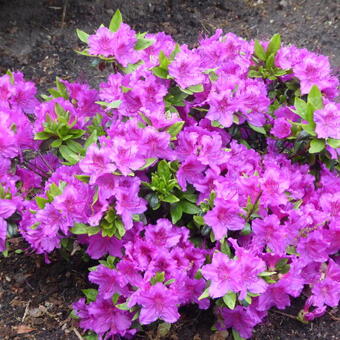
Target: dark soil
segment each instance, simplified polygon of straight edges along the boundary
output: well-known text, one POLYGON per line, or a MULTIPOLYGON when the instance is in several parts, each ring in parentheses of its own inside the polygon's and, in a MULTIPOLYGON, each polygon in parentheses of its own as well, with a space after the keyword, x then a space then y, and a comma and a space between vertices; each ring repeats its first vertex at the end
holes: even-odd
MULTIPOLYGON (((73 50, 81 47, 74 32, 77 27, 91 34, 101 23, 107 24, 117 7, 121 10, 125 21, 137 30, 153 32, 164 31, 182 43, 194 44, 200 34, 211 34, 218 27, 246 38, 268 38, 275 33, 280 33, 285 43, 292 43, 330 56, 335 72, 339 74, 340 62, 340 49, 339 26, 340 4, 333 0, 200 0, 92 0, 0 0, 0 73, 8 69, 24 71, 26 77, 34 80, 42 90, 52 86, 56 76, 74 80, 88 81, 95 86, 105 75, 92 66, 90 59, 75 54, 73 50)), ((82 338, 75 322, 68 317, 71 304, 81 296, 81 289, 86 287, 87 268, 77 256, 65 261, 56 254, 53 262, 47 266, 40 256, 28 256, 11 252, 9 258, 0 258, 0 339, 13 339, 70 340, 82 338)), ((339 312, 335 309, 312 323, 305 325, 293 319, 303 303, 300 299, 287 311, 270 311, 266 322, 256 328, 253 339, 260 340, 289 339, 304 340, 339 339, 340 329, 339 312)), ((174 340, 226 340, 226 334, 214 334, 210 331, 213 321, 212 315, 189 308, 185 308, 180 322, 173 326, 166 338, 174 340)), ((151 328, 135 337, 138 339, 158 339, 156 328, 151 328)), ((12 239, 12 249, 26 248, 19 239, 12 239)))

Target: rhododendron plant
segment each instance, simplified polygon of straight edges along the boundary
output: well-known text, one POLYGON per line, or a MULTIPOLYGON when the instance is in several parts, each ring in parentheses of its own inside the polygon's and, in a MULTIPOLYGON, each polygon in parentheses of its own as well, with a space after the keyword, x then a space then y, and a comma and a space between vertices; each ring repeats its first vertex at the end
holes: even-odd
POLYGON ((199 309, 213 309, 217 317, 215 329, 231 329, 236 339, 251 337, 252 329, 265 318, 270 308, 284 309, 303 292, 309 296, 298 317, 306 323, 338 304, 340 297, 339 219, 340 215, 339 177, 340 111, 335 99, 338 94, 338 79, 332 74, 328 58, 294 46, 281 46, 280 36, 276 34, 270 41, 247 41, 230 33, 224 35, 220 29, 211 37, 202 37, 195 48, 176 44, 171 37, 163 33, 151 34, 137 33, 125 24, 117 10, 108 28, 101 26, 92 36, 77 29, 78 36, 86 46, 77 53, 101 59, 101 67, 112 67, 113 73, 94 90, 88 84, 73 83, 57 78, 56 86, 37 100, 35 84, 25 80, 20 72, 9 72, 0 78, 0 249, 6 253, 6 234, 9 226, 15 226, 33 250, 50 262, 49 253, 60 248, 85 253, 98 264, 90 268, 89 281, 98 288, 84 289, 85 297, 74 303, 74 315, 80 319, 80 327, 97 335, 99 339, 114 339, 115 335, 130 338, 144 325, 159 321, 174 323, 180 318, 179 307, 195 303, 199 309))

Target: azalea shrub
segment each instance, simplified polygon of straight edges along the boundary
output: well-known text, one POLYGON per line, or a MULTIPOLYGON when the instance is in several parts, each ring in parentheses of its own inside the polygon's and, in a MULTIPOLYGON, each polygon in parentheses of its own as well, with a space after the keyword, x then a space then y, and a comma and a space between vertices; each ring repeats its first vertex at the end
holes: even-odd
POLYGON ((92 35, 76 30, 85 47, 77 53, 94 58, 101 69, 111 69, 111 75, 95 89, 86 84, 57 79, 55 88, 38 98, 36 87, 19 72, 9 72, 0 78, 0 248, 6 255, 6 235, 19 231, 34 252, 44 255, 47 262, 52 251, 62 249, 72 255, 77 252, 98 264, 90 268, 88 279, 94 288, 84 289, 84 298, 74 303, 74 316, 79 318, 80 327, 99 339, 114 339, 116 335, 131 339, 141 327, 155 322, 174 323, 180 318, 179 307, 193 303, 200 309, 212 309, 216 315, 215 330, 231 329, 235 339, 250 338, 253 328, 263 320, 271 308, 285 309, 293 299, 303 294, 308 297, 298 317, 304 323, 324 314, 327 308, 337 306, 340 298, 340 195, 339 188, 340 104, 336 102, 339 80, 332 74, 328 58, 292 45, 282 46, 278 33, 269 41, 247 41, 231 33, 225 34, 220 30, 210 37, 202 37, 194 49, 177 43, 165 33, 137 33, 122 21, 121 14, 117 10, 108 28, 102 26, 92 35))

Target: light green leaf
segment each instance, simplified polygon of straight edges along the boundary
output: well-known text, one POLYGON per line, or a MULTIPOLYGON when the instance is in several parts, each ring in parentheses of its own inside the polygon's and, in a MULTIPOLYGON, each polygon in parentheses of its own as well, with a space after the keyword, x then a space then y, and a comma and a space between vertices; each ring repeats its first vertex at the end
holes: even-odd
POLYGON ((139 38, 136 43, 134 47, 135 50, 143 50, 153 45, 155 41, 156 40, 151 39, 139 38))
POLYGON ((153 164, 157 159, 158 158, 149 158, 147 159, 146 160, 144 166, 143 166, 139 169, 137 170, 143 170, 147 168, 153 164))
POLYGON ((171 203, 175 203, 180 201, 179 198, 172 194, 169 194, 167 195, 161 199, 164 202, 171 203))
POLYGON ((322 94, 318 87, 315 85, 313 85, 310 90, 310 91, 308 95, 308 103, 312 104, 315 110, 317 110, 322 109, 323 105, 322 98, 322 94))
POLYGON ((116 308, 124 311, 128 311, 130 308, 128 307, 126 302, 121 304, 115 305, 116 308))
POLYGON ((76 32, 79 39, 83 42, 87 44, 88 42, 88 40, 89 34, 88 34, 85 32, 79 29, 76 29, 76 32))
POLYGON ((94 130, 86 141, 84 145, 84 149, 87 150, 90 145, 97 142, 98 137, 97 134, 97 130, 94 130))
POLYGON ((98 294, 98 291, 95 289, 82 289, 82 291, 86 297, 88 303, 89 302, 93 302, 95 301, 98 294))
POLYGON ((238 331, 233 328, 232 331, 232 333, 234 340, 246 340, 245 338, 241 337, 238 331))
POLYGON ((249 127, 253 130, 259 133, 266 135, 266 129, 265 131, 264 127, 262 127, 256 126, 248 122, 249 127))
POLYGON ((171 140, 176 140, 178 135, 182 129, 185 123, 184 121, 180 121, 175 123, 169 127, 168 127, 166 131, 171 135, 171 140))
POLYGON ((320 139, 313 139, 310 143, 309 153, 318 153, 322 151, 325 147, 325 141, 320 139))
POLYGON ((119 28, 122 22, 122 17, 121 12, 117 9, 112 18, 110 22, 110 23, 109 27, 110 31, 114 32, 118 31, 119 28))
POLYGON ((226 305, 228 308, 233 310, 235 308, 237 296, 236 295, 234 292, 231 291, 229 292, 223 296, 223 300, 226 305))
POLYGON ((209 287, 204 290, 204 291, 198 298, 199 302, 201 300, 209 297, 209 287))
POLYGON ((335 149, 340 148, 340 139, 334 139, 331 138, 327 139, 327 144, 333 148, 335 149))
POLYGON ((280 48, 281 44, 281 38, 280 34, 274 34, 270 41, 266 51, 266 54, 267 58, 271 55, 275 56, 277 52, 280 48))
POLYGON ((110 103, 105 102, 101 101, 96 101, 95 103, 102 106, 113 109, 119 108, 121 104, 122 101, 121 100, 117 100, 115 101, 114 101, 110 103))
POLYGON ((254 48, 255 54, 260 60, 265 61, 266 59, 266 53, 264 49, 258 40, 256 39, 254 43, 254 48))

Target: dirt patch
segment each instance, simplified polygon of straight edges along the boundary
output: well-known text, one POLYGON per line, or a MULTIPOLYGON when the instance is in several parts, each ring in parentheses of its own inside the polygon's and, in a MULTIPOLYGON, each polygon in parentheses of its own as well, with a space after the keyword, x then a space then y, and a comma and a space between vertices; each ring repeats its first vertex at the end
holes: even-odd
MULTIPOLYGON (((330 56, 335 72, 339 73, 340 64, 339 23, 340 6, 333 0, 253 0, 185 0, 96 0, 0 0, 0 73, 10 69, 23 71, 27 77, 34 80, 42 90, 52 86, 56 76, 98 84, 106 76, 91 65, 91 59, 76 55, 73 50, 81 47, 75 33, 76 27, 91 33, 102 23, 107 24, 116 9, 120 9, 126 22, 136 30, 153 32, 164 31, 181 43, 194 44, 199 35, 210 34, 217 28, 233 32, 245 38, 269 38, 272 34, 280 32, 285 43, 293 43, 330 56)), ((68 340, 79 339, 74 328, 75 322, 68 318, 70 306, 81 294, 81 288, 87 287, 87 265, 76 257, 66 260, 55 254, 53 263, 46 265, 41 257, 12 253, 9 258, 0 260, 0 339, 59 339, 68 340)), ((339 312, 335 309, 316 321, 307 325, 302 324, 292 318, 303 304, 303 300, 297 300, 289 310, 270 312, 266 322, 256 328, 253 339, 260 340, 288 339, 301 340, 337 339, 340 332, 339 312)), ((225 334, 220 334, 218 339, 210 330, 213 322, 212 312, 201 312, 189 307, 183 309, 180 321, 173 326, 166 338, 174 340, 225 340, 225 334)), ((137 335, 135 339, 156 339, 157 329, 151 328, 137 335)), ((27 248, 20 240, 15 238, 12 242, 15 249, 27 248)))

